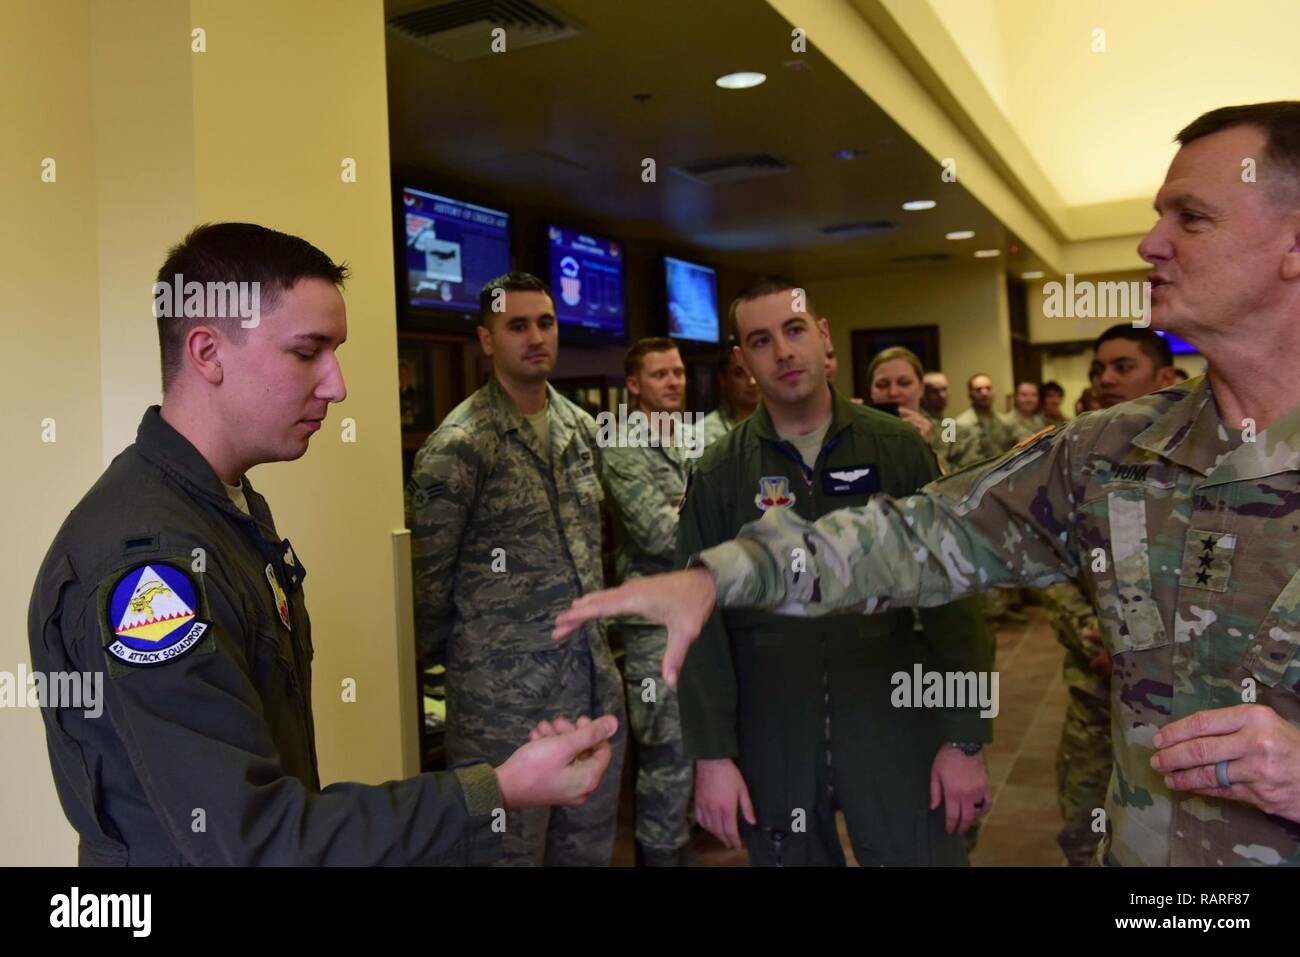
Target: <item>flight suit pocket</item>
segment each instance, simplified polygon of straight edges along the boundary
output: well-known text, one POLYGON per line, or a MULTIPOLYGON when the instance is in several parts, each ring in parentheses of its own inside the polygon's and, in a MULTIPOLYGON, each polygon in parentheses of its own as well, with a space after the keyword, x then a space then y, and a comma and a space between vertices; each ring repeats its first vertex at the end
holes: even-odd
POLYGON ((301 700, 303 695, 295 665, 295 651, 291 637, 287 630, 264 625, 257 631, 254 670, 259 691, 273 695, 282 694, 291 700, 301 700))
MULTIPOLYGON (((1286 584, 1253 635, 1243 665, 1258 681, 1270 687, 1276 687, 1292 666, 1300 639, 1300 573, 1296 573, 1286 584)), ((1291 681, 1292 690, 1300 694, 1300 679, 1293 677, 1291 681)))
POLYGON ((1096 575, 1099 616, 1107 649, 1113 655, 1124 652, 1148 650, 1168 644, 1169 639, 1153 595, 1145 494, 1141 488, 1124 488, 1109 492, 1106 500, 1111 546, 1110 562, 1111 578, 1109 586, 1096 575))

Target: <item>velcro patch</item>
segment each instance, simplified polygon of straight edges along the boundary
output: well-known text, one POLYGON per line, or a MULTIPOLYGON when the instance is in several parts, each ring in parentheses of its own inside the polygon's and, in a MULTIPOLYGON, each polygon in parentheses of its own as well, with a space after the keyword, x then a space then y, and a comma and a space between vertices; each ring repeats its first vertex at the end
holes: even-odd
POLYGON ((874 463, 825 469, 822 474, 823 493, 830 495, 854 495, 878 493, 881 489, 880 471, 874 463))
POLYGON ((1230 578, 1232 561, 1236 543, 1236 535, 1232 533, 1205 531, 1190 528, 1186 536, 1179 583, 1186 587, 1199 588, 1217 592, 1226 592, 1230 578))
POLYGON ((105 651, 112 676, 117 677, 133 669, 167 664, 202 646, 214 651, 215 644, 208 634, 210 629, 202 586, 180 565, 166 561, 137 563, 124 572, 109 579, 101 589, 101 619, 105 651))

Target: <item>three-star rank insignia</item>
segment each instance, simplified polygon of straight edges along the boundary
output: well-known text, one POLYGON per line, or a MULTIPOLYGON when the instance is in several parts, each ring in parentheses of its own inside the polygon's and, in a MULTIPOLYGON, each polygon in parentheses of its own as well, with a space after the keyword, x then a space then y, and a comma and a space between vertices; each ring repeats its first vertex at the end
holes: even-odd
POLYGON ((1227 590, 1237 535, 1226 532, 1218 532, 1190 529, 1186 535, 1181 571, 1180 582, 1182 586, 1222 592, 1227 590))

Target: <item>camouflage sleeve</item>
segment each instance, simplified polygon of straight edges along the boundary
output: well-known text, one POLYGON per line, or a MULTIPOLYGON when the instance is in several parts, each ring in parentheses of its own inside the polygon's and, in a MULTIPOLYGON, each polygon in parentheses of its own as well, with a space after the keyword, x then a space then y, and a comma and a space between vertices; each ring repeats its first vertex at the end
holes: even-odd
POLYGON ((604 451, 602 462, 602 478, 623 529, 642 552, 666 560, 673 560, 677 537, 676 500, 668 497, 650 468, 645 450, 636 448, 609 448, 604 451))
POLYGON ((1041 596, 1047 616, 1059 643, 1069 651, 1088 659, 1093 658, 1103 647, 1099 644, 1084 638, 1082 632, 1089 628, 1099 632, 1099 624, 1096 612, 1077 582, 1067 581, 1052 585, 1042 591, 1041 596))
MULTIPOLYGON (((737 729, 738 690, 729 639, 720 611, 715 610, 706 623, 683 667, 678 689, 678 698, 684 753, 689 760, 735 757, 739 755, 737 729)), ((680 518, 677 565, 683 567, 687 558, 703 547, 717 542, 723 537, 712 521, 720 512, 711 501, 707 483, 696 481, 686 496, 680 518)))
POLYGON ((793 615, 817 615, 849 610, 871 613, 901 606, 931 607, 998 585, 1040 587, 1078 574, 1078 547, 1067 518, 1074 505, 1070 485, 1069 439, 1074 427, 1066 426, 982 465, 936 481, 916 495, 896 500, 879 494, 866 506, 831 512, 811 524, 786 509, 770 509, 762 518, 743 527, 736 539, 703 552, 693 560, 706 565, 714 576, 721 607, 762 607, 793 615))
MULTIPOLYGON (((971 596, 947 604, 919 610, 922 627, 922 641, 930 668, 945 673, 985 673, 993 671, 996 639, 977 598, 971 596)), ((992 719, 981 717, 979 705, 966 708, 946 708, 937 714, 942 736, 945 741, 988 742, 992 740, 992 719)), ((938 476, 931 448, 927 446, 918 447, 910 484, 919 490, 938 476)))
POLYGON ((466 523, 475 498, 479 477, 483 464, 480 451, 467 433, 459 427, 443 427, 434 432, 417 454, 406 492, 408 524, 412 534, 412 562, 416 633, 421 665, 425 667, 442 660, 451 628, 454 572, 466 523))

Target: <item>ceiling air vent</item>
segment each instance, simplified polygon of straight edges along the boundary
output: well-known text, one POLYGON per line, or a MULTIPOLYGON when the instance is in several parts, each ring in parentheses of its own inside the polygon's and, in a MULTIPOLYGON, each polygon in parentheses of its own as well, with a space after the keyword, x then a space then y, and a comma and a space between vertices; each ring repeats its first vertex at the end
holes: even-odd
POLYGON ((695 181, 709 185, 738 182, 790 172, 791 167, 778 158, 765 153, 702 160, 675 166, 675 171, 695 181))
POLYGON ((449 0, 389 18, 388 25, 391 30, 423 46, 440 57, 457 62, 484 57, 493 53, 493 29, 503 27, 506 52, 577 36, 579 32, 575 27, 531 0, 449 0))
POLYGON ((862 221, 822 227, 820 231, 824 234, 836 238, 856 238, 886 234, 892 232, 897 228, 897 224, 888 220, 879 220, 875 221, 862 221))

